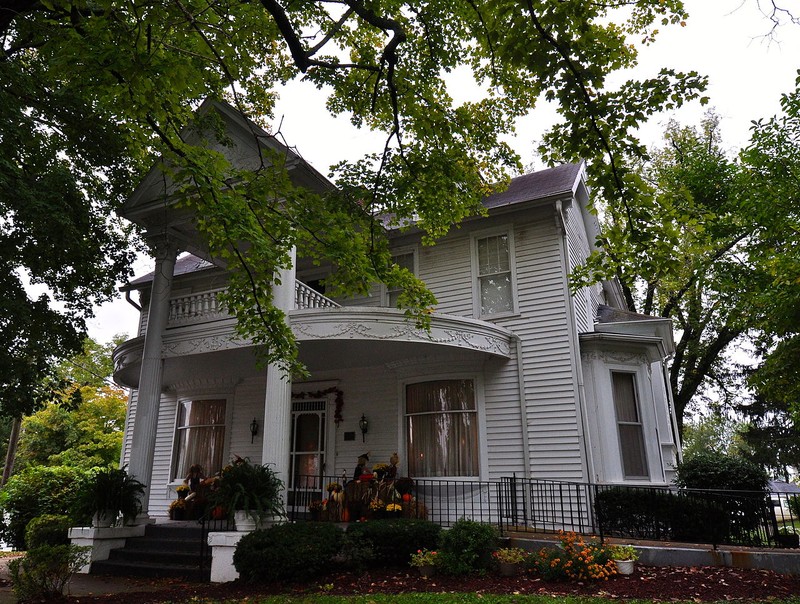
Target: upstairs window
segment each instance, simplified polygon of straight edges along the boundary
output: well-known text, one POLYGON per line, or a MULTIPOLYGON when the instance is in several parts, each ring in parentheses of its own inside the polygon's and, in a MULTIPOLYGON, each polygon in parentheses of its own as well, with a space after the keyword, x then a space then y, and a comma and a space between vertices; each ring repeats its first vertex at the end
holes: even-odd
POLYGON ((225 431, 226 401, 222 399, 217 400, 185 400, 179 402, 176 441, 176 453, 174 479, 179 480, 185 478, 191 466, 198 463, 201 467, 205 476, 212 476, 223 468, 223 454, 225 431))
MULTIPOLYGON (((415 254, 413 251, 407 251, 392 256, 392 262, 416 275, 415 254)), ((399 297, 403 290, 400 288, 388 288, 387 286, 386 293, 385 306, 397 309, 399 297)))
POLYGON ((504 233, 475 239, 477 262, 477 295, 480 306, 480 316, 510 313, 514 311, 514 296, 512 262, 510 240, 508 233, 504 233))
POLYGON ((626 479, 648 478, 649 474, 646 456, 643 428, 635 384, 635 374, 624 372, 612 372, 613 393, 622 462, 623 474, 626 479))
POLYGON ((409 475, 418 477, 463 476, 475 477, 479 475, 478 458, 478 425, 474 381, 468 380, 440 380, 406 385, 406 423, 409 475))

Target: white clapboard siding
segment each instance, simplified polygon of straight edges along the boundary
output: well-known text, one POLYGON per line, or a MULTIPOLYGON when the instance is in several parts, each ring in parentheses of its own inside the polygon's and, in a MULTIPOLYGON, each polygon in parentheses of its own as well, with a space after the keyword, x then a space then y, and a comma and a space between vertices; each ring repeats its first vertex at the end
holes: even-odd
POLYGON ((131 389, 128 399, 128 405, 126 413, 125 425, 121 453, 121 466, 127 466, 130 462, 130 457, 132 437, 133 428, 138 398, 138 390, 131 389))
POLYGON ((150 516, 168 517, 168 505, 172 498, 169 486, 172 468, 172 450, 175 427, 177 402, 175 398, 162 396, 160 402, 151 480, 150 485, 150 516))
MULTIPOLYGON (((371 466, 379 462, 388 463, 391 453, 403 451, 398 440, 398 395, 397 376, 382 365, 370 368, 361 368, 338 372, 339 383, 337 387, 343 391, 342 421, 335 430, 335 456, 326 465, 325 475, 340 476, 344 472, 348 479, 352 477, 359 455, 369 452, 371 466), (369 427, 363 443, 358 423, 363 413, 368 420, 369 427), (355 432, 356 437, 355 441, 344 441, 344 432, 355 432)), ((328 421, 333 422, 332 416, 328 421)))
POLYGON ((233 399, 228 399, 228 404, 232 406, 232 413, 228 414, 230 421, 226 431, 227 442, 225 448, 228 457, 227 461, 237 455, 244 458, 248 458, 255 463, 261 463, 262 443, 264 432, 264 411, 266 384, 266 375, 245 380, 236 387, 233 399), (259 426, 258 433, 253 440, 250 430, 250 425, 255 417, 259 426))
POLYGON ((575 361, 568 328, 570 302, 565 285, 565 268, 559 240, 561 235, 548 214, 544 214, 533 224, 517 226, 517 230, 525 229, 526 237, 515 237, 520 319, 502 323, 520 336, 522 343, 523 378, 528 424, 528 439, 531 462, 531 475, 536 478, 551 478, 563 480, 581 480, 583 463, 576 409, 576 389, 573 377, 573 365, 575 361))
POLYGON ((437 300, 436 311, 467 317, 473 317, 470 238, 459 232, 433 247, 423 247, 419 259, 419 275, 435 296, 437 300))

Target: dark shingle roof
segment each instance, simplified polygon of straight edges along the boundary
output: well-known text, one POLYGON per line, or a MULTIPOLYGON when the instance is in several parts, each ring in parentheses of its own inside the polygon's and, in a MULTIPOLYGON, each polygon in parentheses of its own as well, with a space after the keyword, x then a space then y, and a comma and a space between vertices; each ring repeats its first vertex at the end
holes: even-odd
POLYGON ((565 193, 571 193, 582 168, 582 163, 565 164, 513 178, 506 190, 486 198, 483 203, 489 209, 537 199, 542 199, 565 193))
MULTIPOLYGON (((215 268, 213 264, 203 259, 191 254, 186 254, 176 260, 174 272, 174 276, 178 276, 208 269, 215 268)), ((153 281, 154 271, 137 278, 131 281, 121 289, 123 290, 133 289, 137 289, 137 286, 143 285, 153 281)))
POLYGON ((598 323, 609 323, 635 321, 643 321, 661 319, 660 317, 638 313, 605 305, 598 305, 597 316, 598 323))

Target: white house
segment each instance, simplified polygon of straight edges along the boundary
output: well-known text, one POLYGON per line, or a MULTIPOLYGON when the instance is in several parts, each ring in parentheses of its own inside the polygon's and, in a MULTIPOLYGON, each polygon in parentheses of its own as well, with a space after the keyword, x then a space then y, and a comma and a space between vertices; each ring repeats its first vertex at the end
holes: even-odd
MULTIPOLYGON (((300 475, 352 476, 357 457, 369 450, 371 463, 387 461, 393 452, 400 454, 400 475, 460 482, 497 481, 504 477, 603 484, 669 485, 679 449, 665 366, 674 348, 670 320, 624 312, 618 283, 607 282, 570 294, 569 274, 593 249, 598 225, 590 212, 584 164, 569 164, 514 178, 506 191, 485 199, 488 216, 466 221, 431 248, 423 246, 418 231, 389 232, 395 259, 421 277, 438 300, 429 332, 416 329, 393 304, 398 293, 376 284, 367 298, 327 299, 320 285, 331 267, 313 266, 300 256, 284 276, 278 294, 311 377, 292 383, 274 367, 258 369, 252 344, 234 337, 234 319, 218 306, 217 296, 226 286, 226 272, 208 257, 186 210, 175 209, 164 196, 164 177, 155 166, 124 207, 123 216, 147 228, 157 251, 154 271, 123 288, 141 308, 139 334, 115 350, 115 381, 132 389, 121 461, 150 489, 145 512, 154 519, 166 518, 168 505, 191 464, 200 463, 208 475, 220 469, 234 454, 274 465, 291 487, 300 475), (358 425, 362 416, 369 423, 365 434, 358 425)), ((203 108, 220 112, 236 145, 225 152, 244 164, 256 150, 251 125, 224 103, 206 103, 203 108)), ((323 176, 263 131, 258 142, 291 157, 293 181, 320 190, 333 186, 323 176)))

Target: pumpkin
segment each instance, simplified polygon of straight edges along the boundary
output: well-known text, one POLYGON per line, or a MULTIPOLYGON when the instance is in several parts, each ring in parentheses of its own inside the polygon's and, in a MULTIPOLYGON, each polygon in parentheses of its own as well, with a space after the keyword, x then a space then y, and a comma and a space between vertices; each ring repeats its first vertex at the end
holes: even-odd
POLYGON ((407 503, 412 501, 412 497, 410 493, 406 493, 402 495, 402 501, 407 503))

